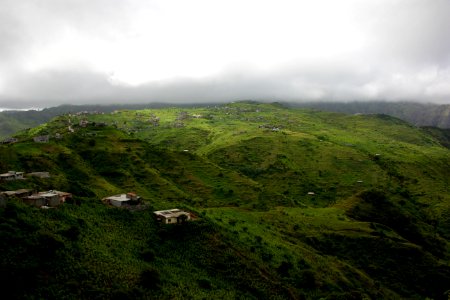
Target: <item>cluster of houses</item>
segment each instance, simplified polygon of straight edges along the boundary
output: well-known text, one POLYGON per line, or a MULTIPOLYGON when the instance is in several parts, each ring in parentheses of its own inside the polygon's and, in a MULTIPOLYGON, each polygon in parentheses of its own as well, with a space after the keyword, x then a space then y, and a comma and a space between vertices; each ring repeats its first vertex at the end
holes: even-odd
POLYGON ((5 181, 20 180, 24 179, 24 175, 28 176, 32 176, 42 178, 49 178, 50 176, 49 172, 33 172, 25 174, 24 172, 12 171, 8 171, 8 172, 0 174, 0 181, 5 181))
MULTIPOLYGON (((191 213, 180 209, 171 209, 169 210, 154 211, 153 213, 157 221, 166 224, 181 224, 192 219, 191 213)), ((142 198, 132 191, 128 193, 115 195, 103 198, 102 201, 105 203, 115 207, 122 207, 129 208, 139 204, 142 198)))
MULTIPOLYGON (((18 190, 0 192, 0 207, 4 207, 11 197, 20 199, 25 203, 32 206, 43 208, 53 208, 65 203, 68 199, 72 199, 72 193, 53 190, 38 192, 28 189, 20 189, 18 190)), ((183 223, 192 219, 191 213, 178 209, 172 209, 168 210, 154 211, 155 219, 164 224, 178 224, 183 223)), ((107 197, 102 199, 104 203, 108 204, 115 207, 122 207, 129 208, 134 207, 141 203, 141 197, 133 192, 127 192, 129 193, 120 194, 107 197)), ((24 179, 24 172, 10 171, 9 172, 0 174, 0 180, 3 181, 17 180, 24 179)), ((27 173, 27 176, 34 176, 42 178, 47 178, 51 176, 48 172, 33 172, 31 173, 27 173)))
MULTIPOLYGON (((48 135, 40 135, 42 136, 37 136, 33 137, 33 141, 37 143, 48 143, 50 139, 50 136, 48 135)), ((19 140, 19 139, 11 137, 1 141, 2 144, 12 144, 20 141, 19 140)), ((62 135, 58 133, 54 135, 56 139, 61 139, 62 137, 62 135)))
POLYGON ((36 192, 29 189, 18 189, 20 190, 0 192, 0 206, 5 206, 8 199, 12 197, 21 199, 25 203, 37 207, 44 208, 57 207, 62 204, 66 202, 67 200, 72 198, 72 194, 65 192, 52 190, 40 192, 36 192))
MULTIPOLYGON (((38 192, 36 192, 30 189, 20 189, 13 191, 8 191, 0 192, 0 207, 4 207, 9 199, 14 198, 20 199, 26 204, 40 208, 55 208, 66 202, 67 200, 72 199, 72 193, 53 190, 38 192)), ((193 218, 191 213, 180 209, 171 209, 167 210, 154 211, 153 214, 157 221, 164 224, 181 224, 192 220, 193 218)), ((104 202, 115 207, 130 207, 139 204, 142 198, 135 193, 130 192, 130 193, 116 195, 107 197, 103 199, 104 202)))

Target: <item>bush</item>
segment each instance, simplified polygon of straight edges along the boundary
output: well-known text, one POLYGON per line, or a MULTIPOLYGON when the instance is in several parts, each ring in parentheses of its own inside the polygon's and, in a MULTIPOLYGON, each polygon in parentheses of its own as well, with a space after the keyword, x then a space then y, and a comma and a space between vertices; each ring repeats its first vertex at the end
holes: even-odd
POLYGON ((284 277, 288 277, 289 276, 289 272, 293 267, 293 266, 291 262, 283 261, 277 269, 278 274, 279 274, 284 277))
POLYGON ((140 285, 145 288, 155 290, 155 289, 159 289, 161 283, 160 276, 157 270, 150 268, 141 273, 140 280, 140 285))
POLYGON ((155 254, 153 250, 144 250, 140 255, 143 260, 147 262, 151 262, 154 261, 155 257, 155 254))
POLYGON ((212 286, 211 282, 207 279, 201 279, 197 280, 197 281, 200 288, 209 290, 213 287, 212 286))
POLYGON ((380 206, 387 203, 388 199, 386 193, 382 191, 378 190, 367 190, 369 191, 365 191, 360 194, 360 198, 366 202, 371 204, 375 206, 380 206))

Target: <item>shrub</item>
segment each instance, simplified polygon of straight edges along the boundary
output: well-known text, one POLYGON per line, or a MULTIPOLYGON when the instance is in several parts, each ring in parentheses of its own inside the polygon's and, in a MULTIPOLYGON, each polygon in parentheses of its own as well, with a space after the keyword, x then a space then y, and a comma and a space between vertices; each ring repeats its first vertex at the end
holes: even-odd
POLYGON ((211 282, 207 279, 201 279, 197 280, 197 281, 200 288, 209 290, 213 287, 212 286, 211 282))
POLYGON ((289 272, 293 267, 292 263, 287 261, 283 261, 277 269, 278 274, 279 274, 284 277, 288 277, 289 276, 289 272))
POLYGON ((140 256, 143 260, 147 262, 151 262, 154 261, 155 257, 155 254, 153 250, 144 250, 140 255, 140 256))
POLYGON ((150 268, 146 270, 145 270, 141 273, 140 280, 140 285, 145 288, 154 290, 160 288, 161 280, 160 281, 160 276, 157 270, 150 268))

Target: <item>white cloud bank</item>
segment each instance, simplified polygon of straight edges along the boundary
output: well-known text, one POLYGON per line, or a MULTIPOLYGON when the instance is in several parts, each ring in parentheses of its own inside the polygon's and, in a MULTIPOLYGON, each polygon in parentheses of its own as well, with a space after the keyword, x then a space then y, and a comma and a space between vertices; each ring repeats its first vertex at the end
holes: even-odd
POLYGON ((450 103, 450 0, 342 0, 295 1, 283 0, 230 0, 226 1, 204 0, 159 0, 155 1, 135 0, 112 1, 108 0, 0 0, 0 107, 48 106, 62 104, 170 101, 175 102, 227 101, 239 99, 280 100, 298 101, 307 100, 408 100, 444 103, 450 103))

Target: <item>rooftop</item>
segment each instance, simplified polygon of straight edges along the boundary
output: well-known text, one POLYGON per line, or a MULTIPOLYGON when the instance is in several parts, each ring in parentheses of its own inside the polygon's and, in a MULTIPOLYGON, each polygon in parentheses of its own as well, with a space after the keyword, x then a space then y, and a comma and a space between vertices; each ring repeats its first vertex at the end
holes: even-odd
POLYGON ((154 211, 154 214, 157 215, 167 218, 174 217, 178 217, 182 215, 189 215, 189 213, 185 211, 178 209, 172 209, 168 210, 154 211))
POLYGON ((117 201, 129 201, 130 199, 131 198, 127 197, 127 194, 118 194, 120 195, 115 195, 107 197, 105 199, 117 201))

